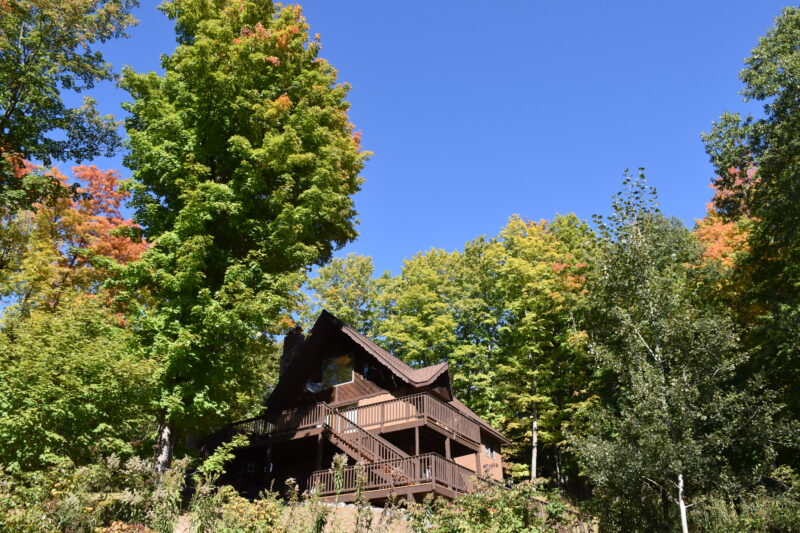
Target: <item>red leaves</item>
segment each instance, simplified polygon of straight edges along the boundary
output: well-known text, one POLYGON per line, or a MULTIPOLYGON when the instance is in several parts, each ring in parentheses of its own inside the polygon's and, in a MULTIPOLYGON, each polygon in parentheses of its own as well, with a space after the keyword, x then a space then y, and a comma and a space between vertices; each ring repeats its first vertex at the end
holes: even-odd
POLYGON ((83 198, 72 202, 71 208, 78 216, 76 220, 76 230, 86 248, 99 255, 111 258, 119 262, 124 263, 137 260, 148 247, 143 238, 131 237, 138 233, 138 227, 130 220, 123 217, 119 209, 131 194, 119 190, 120 173, 115 170, 102 171, 93 165, 88 167, 83 165, 73 168, 74 175, 86 186, 80 191, 88 193, 89 198, 83 198))

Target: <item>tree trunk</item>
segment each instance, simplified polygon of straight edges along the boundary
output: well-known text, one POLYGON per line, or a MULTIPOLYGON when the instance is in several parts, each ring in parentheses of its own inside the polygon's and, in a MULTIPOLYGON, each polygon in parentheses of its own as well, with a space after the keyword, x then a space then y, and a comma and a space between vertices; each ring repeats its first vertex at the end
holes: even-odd
POLYGON ((681 523, 682 533, 689 533, 686 508, 687 509, 684 498, 684 485, 683 478, 682 474, 678 474, 678 502, 680 510, 681 523))
POLYGON ((157 444, 156 457, 154 468, 154 472, 157 474, 162 474, 170 467, 174 445, 172 432, 168 422, 162 422, 159 427, 159 435, 157 444))
POLYGON ((538 409, 534 407, 532 426, 532 444, 531 467, 531 480, 536 479, 538 473, 537 471, 538 449, 538 409))
POLYGON ((555 460, 556 478, 557 486, 560 490, 564 488, 564 480, 561 471, 561 459, 560 448, 557 444, 555 447, 555 460))

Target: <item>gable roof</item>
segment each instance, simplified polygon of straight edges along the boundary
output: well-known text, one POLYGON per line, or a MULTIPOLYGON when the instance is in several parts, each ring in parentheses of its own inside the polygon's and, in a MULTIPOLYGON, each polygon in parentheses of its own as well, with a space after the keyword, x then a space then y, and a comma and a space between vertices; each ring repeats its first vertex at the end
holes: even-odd
POLYGON ((402 380, 414 386, 424 386, 429 385, 441 375, 449 370, 449 365, 445 362, 419 369, 415 369, 394 355, 380 347, 373 341, 342 322, 327 311, 323 311, 321 317, 326 314, 338 322, 341 330, 402 380))
POLYGON ((401 380, 414 387, 422 387, 430 385, 441 376, 446 374, 447 386, 450 396, 449 404, 460 412, 480 425, 482 429, 496 438, 507 444, 510 442, 473 411, 453 396, 450 388, 449 365, 445 362, 417 369, 412 367, 327 311, 323 310, 303 343, 296 347, 284 373, 289 378, 280 380, 267 401, 267 406, 274 399, 286 393, 291 386, 291 376, 301 374, 296 370, 308 362, 314 349, 305 349, 317 342, 323 330, 330 328, 342 332, 401 380))

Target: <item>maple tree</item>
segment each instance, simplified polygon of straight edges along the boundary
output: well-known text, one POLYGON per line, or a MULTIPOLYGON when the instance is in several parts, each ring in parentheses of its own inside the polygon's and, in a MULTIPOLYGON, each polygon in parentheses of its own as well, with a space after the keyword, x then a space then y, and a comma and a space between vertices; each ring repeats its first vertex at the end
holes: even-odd
POLYGON ((100 115, 93 99, 86 97, 79 107, 70 107, 64 103, 63 92, 80 93, 93 87, 97 82, 115 78, 111 67, 94 45, 125 35, 125 29, 135 22, 130 10, 139 3, 135 0, 1 0, 0 5, 0 98, 0 210, 13 211, 26 208, 55 194, 65 193, 64 189, 42 172, 21 172, 27 160, 35 160, 48 167, 55 160, 74 160, 79 162, 101 155, 111 155, 120 143, 113 117, 100 115))
POLYGON ((143 350, 161 362, 159 470, 167 468, 175 441, 183 442, 182 435, 206 431, 249 410, 263 390, 272 344, 270 336, 294 300, 302 269, 328 261, 333 251, 355 237, 353 198, 361 182, 360 173, 366 156, 347 116, 347 86, 337 82, 334 68, 319 56, 320 42, 308 34, 309 27, 298 6, 281 7, 268 1, 240 0, 172 0, 160 7, 175 23, 178 45, 172 55, 162 57, 165 75, 124 70, 121 85, 134 99, 124 105, 131 115, 126 121, 129 152, 124 161, 134 174, 132 205, 151 247, 119 277, 118 296, 136 310, 136 327, 143 350), (160 295, 156 301, 143 303, 138 299, 141 289, 160 295))
MULTIPOLYGON (((113 170, 103 171, 94 166, 78 166, 73 169, 79 195, 74 198, 67 194, 59 195, 54 201, 35 205, 33 211, 20 211, 4 220, 3 229, 6 235, 0 281, 3 296, 12 300, 20 310, 44 304, 49 308, 55 308, 65 292, 97 293, 115 265, 121 265, 136 260, 147 247, 140 230, 132 221, 123 217, 119 209, 130 193, 120 190, 120 174, 113 170)), ((69 179, 56 169, 51 169, 47 174, 64 189, 70 188, 69 179)))
POLYGON ((145 451, 152 428, 157 365, 138 354, 131 329, 121 322, 103 297, 72 292, 63 296, 55 309, 44 306, 31 309, 24 317, 7 312, 0 330, 0 379, 5 384, 0 390, 0 464, 13 471, 34 470, 56 465, 83 464, 113 453, 126 457, 145 451))

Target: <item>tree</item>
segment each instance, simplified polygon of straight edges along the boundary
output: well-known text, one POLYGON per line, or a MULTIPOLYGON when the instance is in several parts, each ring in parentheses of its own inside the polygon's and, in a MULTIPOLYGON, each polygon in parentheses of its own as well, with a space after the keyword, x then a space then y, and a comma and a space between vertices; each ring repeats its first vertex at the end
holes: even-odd
POLYGON ((326 309, 344 322, 366 335, 375 336, 379 313, 378 306, 379 281, 373 278, 374 268, 372 258, 351 253, 342 258, 335 258, 328 264, 318 269, 317 276, 308 280, 307 286, 313 293, 311 298, 303 310, 301 319, 310 325, 317 318, 322 310, 326 309))
POLYGON ((585 412, 583 433, 574 440, 583 471, 594 483, 593 500, 602 522, 611 529, 664 531, 688 527, 689 505, 701 503, 711 493, 730 499, 760 483, 772 468, 779 433, 775 418, 778 409, 755 377, 739 387, 735 376, 748 356, 741 348, 729 311, 706 298, 702 248, 692 233, 678 220, 665 217, 655 208, 655 192, 640 178, 626 178, 626 192, 614 198, 612 216, 597 221, 600 235, 596 274, 588 285, 589 297, 582 324, 589 334, 589 347, 602 378, 595 388, 598 398, 594 407, 585 412))
POLYGON ((493 243, 498 296, 497 300, 502 302, 506 315, 499 330, 499 354, 497 358, 497 388, 504 405, 499 409, 503 416, 502 426, 514 443, 512 449, 519 458, 523 449, 530 449, 529 474, 532 480, 542 475, 538 450, 545 447, 551 454, 548 472, 560 487, 566 479, 562 457, 566 436, 565 429, 584 399, 589 377, 588 367, 574 323, 573 311, 581 298, 587 264, 580 257, 586 253, 591 234, 587 225, 573 216, 556 218, 553 223, 525 221, 514 216, 493 243))
POLYGON ((160 8, 176 23, 178 45, 173 55, 163 57, 164 76, 125 70, 122 85, 134 99, 124 106, 132 115, 126 120, 129 152, 125 160, 134 177, 132 205, 152 247, 119 275, 119 296, 137 311, 137 330, 144 351, 160 362, 160 426, 158 470, 166 468, 176 439, 201 433, 249 408, 261 390, 278 316, 294 305, 301 269, 328 261, 333 251, 355 237, 353 196, 361 182, 359 175, 366 157, 347 117, 347 85, 337 84, 335 70, 319 56, 320 41, 308 37, 308 26, 298 6, 279 7, 263 0, 172 0, 160 8), (146 304, 137 299, 142 288, 160 297, 146 304))
MULTIPOLYGON (((115 266, 137 260, 147 246, 141 236, 140 229, 130 220, 123 217, 120 210, 129 193, 119 190, 120 180, 119 172, 113 170, 103 171, 94 166, 79 166, 73 168, 78 198, 70 198, 66 192, 59 194, 49 202, 33 205, 34 210, 21 210, 7 217, 3 226, 4 237, 0 265, 0 295, 16 306, 16 312, 25 313, 34 307, 42 305, 51 310, 55 309, 64 295, 70 293, 97 294, 115 266)), ((64 190, 69 189, 68 178, 53 168, 47 175, 64 190)))
POLYGON ((64 192, 60 185, 39 172, 18 172, 25 166, 25 160, 37 160, 49 167, 54 160, 86 160, 103 154, 110 155, 118 145, 117 125, 110 116, 101 116, 91 98, 85 98, 81 107, 68 107, 64 102, 61 91, 81 92, 92 88, 96 82, 114 79, 113 71, 100 52, 93 49, 94 44, 125 35, 125 29, 136 21, 129 11, 139 3, 135 0, 1 0, 0 5, 0 101, 0 211, 26 208, 50 195, 64 192))
POLYGON ((748 219, 748 254, 739 263, 740 285, 748 289, 742 294, 743 306, 756 310, 755 316, 746 315, 749 332, 747 342, 757 350, 753 362, 754 370, 764 372, 773 388, 780 391, 797 419, 800 412, 800 396, 795 385, 800 377, 800 351, 796 341, 800 333, 800 210, 797 200, 800 196, 800 168, 795 156, 800 135, 800 58, 800 9, 788 6, 753 50, 739 78, 746 84, 742 92, 746 100, 764 101, 764 115, 759 119, 726 112, 704 137, 706 148, 717 171, 715 207, 726 221, 748 219))
POLYGON ((0 463, 13 470, 31 470, 66 462, 81 464, 113 452, 125 456, 140 452, 154 428, 152 404, 155 391, 155 363, 137 356, 132 333, 101 297, 73 293, 63 298, 57 309, 36 308, 27 317, 7 316, 0 333, 0 379, 4 385, 0 390, 0 463))

